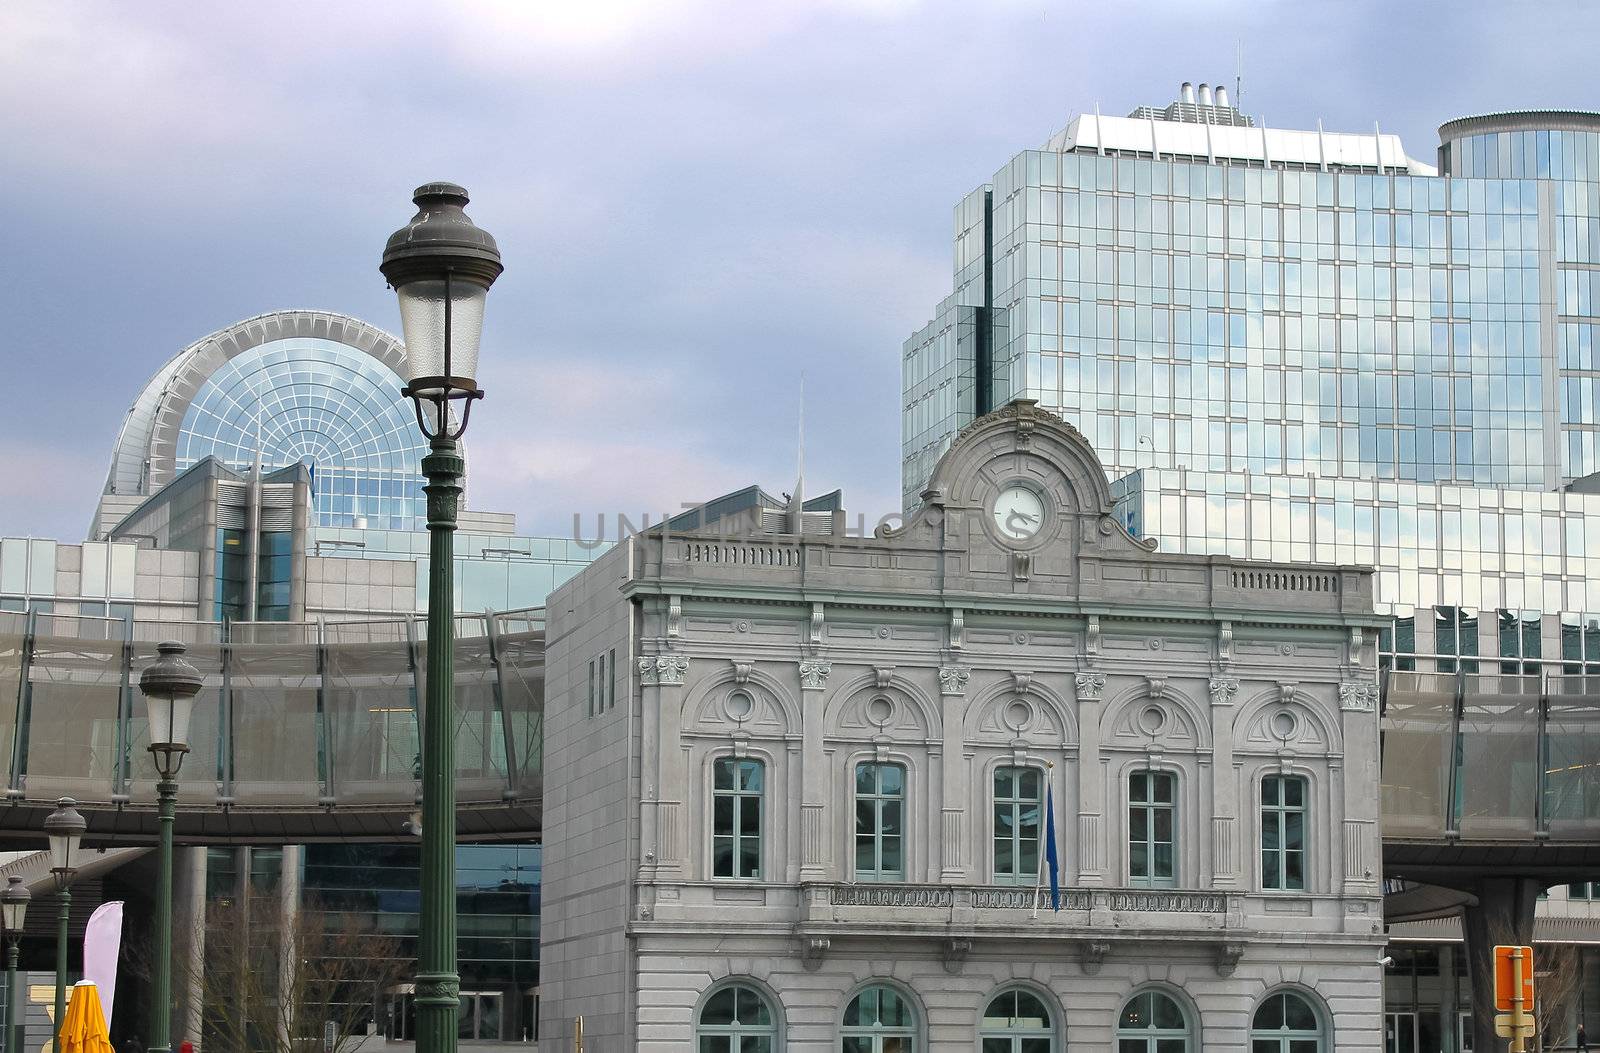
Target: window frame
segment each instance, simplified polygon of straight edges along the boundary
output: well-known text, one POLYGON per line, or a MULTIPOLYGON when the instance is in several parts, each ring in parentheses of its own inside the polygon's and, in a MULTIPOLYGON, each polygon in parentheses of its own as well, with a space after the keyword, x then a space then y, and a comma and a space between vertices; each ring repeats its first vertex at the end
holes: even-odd
POLYGON ((836 1048, 842 1050, 846 1039, 864 1038, 870 1041, 867 1053, 884 1053, 883 1039, 904 1038, 909 1040, 902 1053, 916 1053, 924 1048, 922 1035, 924 1016, 921 1006, 908 990, 897 983, 879 978, 873 978, 861 984, 845 999, 836 1019, 838 1023, 838 1042, 836 1048), (903 1027, 869 1027, 845 1025, 844 1020, 850 1006, 867 993, 876 990, 887 990, 904 1002, 910 1017, 910 1023, 903 1027))
POLYGON ((1184 1044, 1183 1053, 1196 1053, 1196 1033, 1199 1029, 1197 1015, 1186 1000, 1167 987, 1146 985, 1135 989, 1119 1006, 1113 1032, 1113 1049, 1118 1053, 1122 1053, 1123 1042, 1143 1042, 1143 1048, 1136 1053, 1155 1053, 1159 1047, 1154 1043, 1181 1039, 1184 1044), (1123 1026, 1122 1019, 1136 999, 1153 995, 1167 999, 1178 1009, 1184 1025, 1180 1032, 1173 1029, 1159 1029, 1155 1027, 1153 1012, 1151 1026, 1137 1032, 1123 1026))
POLYGON ((708 872, 713 881, 764 881, 766 873, 767 825, 766 789, 771 767, 766 758, 758 756, 737 756, 731 753, 719 753, 710 758, 709 774, 710 784, 707 847, 710 853, 708 872), (753 797, 757 802, 755 844, 756 871, 752 874, 738 874, 740 841, 750 836, 743 832, 741 801, 753 797), (722 836, 732 839, 734 874, 717 874, 717 843, 722 836), (717 833, 717 801, 725 796, 734 800, 732 811, 733 823, 731 834, 717 833), (738 773, 743 764, 755 764, 760 772, 760 789, 755 792, 741 789, 738 773), (734 789, 720 789, 717 784, 718 767, 726 763, 733 765, 735 772, 734 789))
POLYGON ((1258 845, 1259 885, 1263 892, 1308 892, 1311 885, 1309 863, 1310 859, 1311 779, 1300 772, 1267 771, 1258 780, 1258 845), (1300 816, 1300 849, 1288 849, 1285 830, 1289 817, 1300 816), (1300 858, 1300 883, 1298 887, 1288 885, 1288 859, 1296 851, 1300 858), (1283 790, 1291 780, 1298 782, 1301 788, 1301 804, 1297 806, 1286 805, 1283 790), (1278 847, 1270 850, 1266 844, 1267 822, 1270 815, 1278 822, 1278 847), (1279 883, 1268 884, 1266 862, 1269 851, 1277 855, 1279 883), (1267 786, 1272 780, 1279 784, 1278 803, 1268 803, 1267 786))
POLYGON ((857 882, 893 883, 906 881, 908 870, 908 825, 907 818, 909 775, 909 766, 902 761, 867 758, 853 761, 850 770, 852 775, 853 831, 850 848, 851 872, 857 882), (899 803, 899 833, 893 836, 899 839, 900 865, 897 871, 883 870, 883 805, 890 802, 899 803), (887 768, 899 769, 901 790, 894 796, 882 792, 882 771, 887 768), (859 847, 864 836, 872 838, 875 867, 870 870, 862 870, 859 865, 859 847), (864 834, 860 825, 862 800, 872 802, 874 827, 870 833, 864 834), (874 792, 866 795, 860 792, 860 770, 869 767, 874 769, 874 792))
POLYGON ((1126 789, 1126 827, 1124 841, 1127 852, 1126 871, 1130 888, 1178 888, 1181 870, 1179 833, 1180 773, 1166 768, 1140 767, 1129 770, 1123 784, 1126 789), (1164 843, 1169 847, 1170 873, 1164 876, 1151 873, 1140 875, 1134 873, 1133 830, 1135 808, 1144 810, 1146 835, 1143 842, 1146 852, 1147 870, 1154 870, 1155 848, 1160 843, 1154 836, 1157 812, 1164 809, 1169 815, 1170 839, 1164 843), (1153 784, 1147 784, 1146 800, 1135 801, 1133 795, 1133 781, 1140 777, 1148 779, 1161 778, 1171 781, 1170 801, 1165 804, 1153 800, 1153 784))
POLYGON ((1025 1040, 1046 1039, 1049 1053, 1056 1053, 1063 1048, 1061 1040, 1061 1025, 1063 1015, 1055 999, 1043 991, 1026 983, 1009 983, 991 993, 982 1003, 977 1031, 979 1047, 988 1039, 1006 1040, 1010 1043, 1008 1053, 1021 1053, 1021 1043, 1025 1040), (1018 994, 1028 994, 1042 1005, 1047 1015, 1046 1026, 1041 1030, 1019 1030, 1011 1027, 1001 1028, 985 1028, 983 1021, 994 1003, 1002 997, 1018 994))
MULTIPOLYGON (((693 1053, 699 1052, 703 1038, 730 1038, 730 1049, 736 1053, 744 1047, 741 1039, 769 1037, 771 1053, 781 1053, 784 1047, 785 1025, 780 1003, 773 993, 747 978, 735 977, 714 982, 704 993, 693 1017, 693 1053), (772 1022, 769 1026, 751 1025, 748 1030, 736 1022, 731 1025, 705 1024, 702 1019, 706 1009, 713 999, 722 992, 731 989, 741 990, 755 996, 765 1008, 772 1022)), ((737 993, 735 1005, 737 1011, 737 993)))
POLYGON ((1247 1049, 1253 1053, 1257 1042, 1274 1042, 1277 1047, 1270 1053, 1291 1053, 1292 1043, 1317 1042, 1317 1053, 1325 1053, 1332 1048, 1331 1026, 1319 1000, 1296 987, 1278 987, 1268 991, 1256 1004, 1250 1013, 1250 1023, 1247 1034, 1247 1049), (1315 1031, 1290 1030, 1287 1025, 1287 1013, 1282 1027, 1270 1032, 1258 1031, 1256 1020, 1271 1000, 1276 998, 1293 998, 1301 1001, 1310 1012, 1315 1023, 1315 1031))
POLYGON ((988 857, 992 884, 1016 886, 1032 885, 1037 882, 1040 863, 1044 849, 1044 833, 1047 769, 1035 764, 999 763, 990 768, 988 779, 990 795, 989 819, 990 829, 988 857), (999 868, 996 850, 1001 828, 998 812, 1002 802, 996 791, 996 781, 1003 770, 1015 773, 1033 773, 1037 778, 1037 797, 1031 800, 1018 796, 1003 799, 1011 806, 1012 833, 1010 838, 1014 872, 1004 875, 999 868), (1021 806, 1030 803, 1036 808, 1034 824, 1034 841, 1035 862, 1031 870, 1025 872, 1014 869, 1021 858, 1021 806))

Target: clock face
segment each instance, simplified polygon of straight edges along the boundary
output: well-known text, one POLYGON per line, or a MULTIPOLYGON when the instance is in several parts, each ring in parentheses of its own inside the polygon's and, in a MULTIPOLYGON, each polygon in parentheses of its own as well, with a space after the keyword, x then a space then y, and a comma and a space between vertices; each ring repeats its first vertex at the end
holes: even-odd
POLYGON ((1004 537, 1019 541, 1025 541, 1035 536, 1044 525, 1045 506, 1043 500, 1037 492, 1031 488, 1020 484, 1012 484, 1000 492, 993 506, 993 515, 997 528, 1004 537))

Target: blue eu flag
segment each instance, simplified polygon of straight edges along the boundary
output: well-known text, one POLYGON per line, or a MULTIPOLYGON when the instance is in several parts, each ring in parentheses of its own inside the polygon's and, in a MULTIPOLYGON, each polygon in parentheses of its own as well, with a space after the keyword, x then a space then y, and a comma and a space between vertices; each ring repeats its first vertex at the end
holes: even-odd
POLYGON ((1056 834, 1056 826, 1053 803, 1053 788, 1047 784, 1045 861, 1048 866, 1052 911, 1060 911, 1059 861, 1056 834))

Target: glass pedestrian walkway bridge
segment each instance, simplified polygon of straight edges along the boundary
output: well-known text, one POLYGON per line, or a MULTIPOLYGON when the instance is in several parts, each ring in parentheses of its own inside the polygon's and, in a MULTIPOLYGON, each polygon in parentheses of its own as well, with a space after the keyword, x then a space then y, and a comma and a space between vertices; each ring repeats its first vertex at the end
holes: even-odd
POLYGON ((1382 749, 1382 815, 1386 874, 1449 884, 1470 870, 1480 875, 1489 871, 1580 880, 1600 865, 1600 675, 1561 662, 1509 662, 1514 672, 1483 672, 1502 663, 1487 659, 1442 660, 1461 668, 1437 672, 1391 671, 1383 684, 1382 749))
MULTIPOLYGON (((0 804, 0 842, 39 838, 43 816, 60 796, 76 797, 90 821, 89 840, 134 843, 154 839, 155 777, 138 679, 162 640, 181 639, 206 683, 196 700, 188 754, 181 772, 176 836, 189 841, 393 840, 404 835, 417 804, 420 768, 419 720, 425 691, 426 620, 408 616, 361 622, 291 623, 136 622, 85 616, 0 612, 0 772, 7 802, 0 804)), ((540 831, 545 612, 534 609, 457 618, 455 647, 457 823, 461 840, 537 837, 540 831)))

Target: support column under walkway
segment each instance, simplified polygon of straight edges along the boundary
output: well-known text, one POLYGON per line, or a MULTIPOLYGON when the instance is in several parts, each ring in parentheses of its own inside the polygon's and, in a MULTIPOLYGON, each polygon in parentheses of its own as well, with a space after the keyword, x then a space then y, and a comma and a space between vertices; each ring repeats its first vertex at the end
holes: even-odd
POLYGON ((1473 1049, 1487 1053, 1505 1048, 1505 1040, 1496 1037, 1494 1026, 1494 974, 1493 949, 1497 944, 1532 945, 1535 911, 1539 896, 1548 885, 1542 878, 1481 878, 1473 888, 1478 904, 1464 908, 1462 924, 1471 994, 1473 1049))

